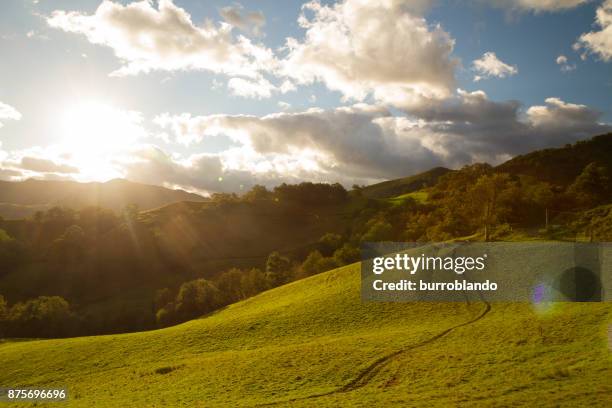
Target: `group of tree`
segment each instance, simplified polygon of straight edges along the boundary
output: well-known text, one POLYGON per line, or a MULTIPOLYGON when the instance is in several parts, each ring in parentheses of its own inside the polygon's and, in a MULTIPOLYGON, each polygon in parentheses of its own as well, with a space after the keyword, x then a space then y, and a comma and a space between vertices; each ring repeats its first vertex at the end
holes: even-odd
POLYGON ((564 186, 541 181, 531 176, 514 175, 501 172, 486 164, 474 164, 443 176, 429 192, 429 199, 427 205, 413 206, 410 210, 402 239, 418 241, 437 241, 480 234, 484 240, 495 239, 495 235, 510 230, 514 227, 523 227, 538 226, 546 229, 554 220, 567 223, 568 214, 574 214, 612 201, 612 187, 610 183, 610 171, 604 166, 597 163, 591 163, 585 167, 572 183, 564 186))
POLYGON ((226 205, 247 202, 254 202, 264 200, 268 200, 305 206, 317 206, 337 204, 342 203, 348 199, 348 192, 341 184, 337 183, 333 184, 323 183, 302 182, 298 184, 291 184, 283 183, 271 190, 261 185, 255 185, 248 191, 242 195, 238 195, 234 193, 216 193, 211 196, 212 201, 219 204, 226 205))
POLYGON ((156 311, 156 319, 159 326, 166 326, 188 320, 209 313, 227 305, 248 298, 266 290, 283 285, 289 282, 320 273, 344 265, 357 261, 359 257, 359 250, 348 243, 344 243, 341 235, 329 233, 320 238, 318 245, 319 249, 314 249, 301 263, 274 251, 267 258, 264 271, 258 268, 243 269, 232 268, 222 273, 214 279, 199 278, 185 282, 174 290, 166 288, 157 291, 154 303, 156 311), (322 252, 329 255, 325 257, 322 252))
POLYGON ((61 297, 57 296, 43 296, 16 303, 10 306, 2 295, 0 295, 0 337, 32 337, 43 338, 66 337, 78 333, 78 319, 71 309, 69 303, 61 297))
MULTIPOLYGON (((427 189, 427 201, 406 198, 398 205, 387 200, 367 198, 346 190, 339 184, 302 183, 297 185, 283 184, 271 190, 257 185, 241 196, 233 194, 214 194, 211 202, 225 208, 234 205, 250 208, 267 208, 272 212, 280 208, 292 225, 302 221, 292 208, 339 205, 331 210, 351 208, 351 212, 344 215, 345 225, 321 236, 318 242, 310 242, 300 251, 271 252, 269 256, 248 262, 229 261, 213 270, 201 270, 193 260, 198 248, 185 249, 176 239, 132 206, 119 213, 96 207, 82 209, 52 208, 20 222, 0 222, 0 279, 7 275, 32 276, 20 271, 38 271, 37 280, 16 285, 13 278, 3 282, 0 291, 11 294, 12 307, 0 300, 0 335, 46 337, 139 330, 178 323, 205 314, 288 282, 321 273, 359 260, 359 246, 365 242, 390 241, 440 241, 453 238, 474 236, 487 240, 503 239, 503 234, 517 227, 543 227, 560 222, 581 229, 588 228, 597 239, 612 238, 612 212, 601 205, 612 203, 611 173, 606 164, 594 162, 587 165, 573 178, 562 184, 555 184, 533 176, 506 172, 485 164, 474 164, 441 176, 435 184, 427 189), (109 309, 84 308, 91 303, 114 304, 116 293, 136 288, 147 288, 144 310, 122 305, 109 309), (180 258, 170 251, 176 246, 180 258), (152 308, 149 302, 157 290, 152 308)), ((184 224, 197 220, 197 213, 184 224)), ((183 227, 172 221, 167 225, 183 227)))

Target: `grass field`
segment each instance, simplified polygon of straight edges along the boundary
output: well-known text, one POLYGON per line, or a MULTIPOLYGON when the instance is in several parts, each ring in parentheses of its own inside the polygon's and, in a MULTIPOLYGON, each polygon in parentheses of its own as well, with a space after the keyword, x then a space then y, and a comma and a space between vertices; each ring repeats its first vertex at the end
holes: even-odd
POLYGON ((299 406, 380 406, 384 404, 402 406, 609 406, 612 396, 612 360, 608 337, 612 308, 609 304, 558 304, 547 310, 537 310, 526 304, 493 304, 491 308, 482 303, 460 304, 399 304, 361 303, 359 289, 359 265, 355 264, 274 289, 205 317, 170 328, 148 332, 57 340, 0 342, 0 386, 69 387, 70 399, 66 407, 254 406, 268 404, 299 406))
POLYGON ((417 191, 413 192, 404 194, 388 199, 388 201, 394 204, 399 205, 403 204, 407 199, 413 199, 417 202, 421 204, 426 204, 428 197, 428 193, 425 191, 417 191))

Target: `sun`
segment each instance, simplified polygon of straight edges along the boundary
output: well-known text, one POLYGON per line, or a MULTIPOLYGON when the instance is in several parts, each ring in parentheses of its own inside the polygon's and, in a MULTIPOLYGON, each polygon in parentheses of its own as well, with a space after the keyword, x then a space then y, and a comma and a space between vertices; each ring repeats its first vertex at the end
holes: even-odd
POLYGON ((142 125, 142 115, 138 112, 121 110, 112 106, 94 101, 81 101, 66 108, 62 114, 60 145, 61 149, 77 164, 83 178, 92 179, 101 181, 122 176, 114 164, 116 157, 126 154, 135 147, 139 140, 147 135, 142 125))

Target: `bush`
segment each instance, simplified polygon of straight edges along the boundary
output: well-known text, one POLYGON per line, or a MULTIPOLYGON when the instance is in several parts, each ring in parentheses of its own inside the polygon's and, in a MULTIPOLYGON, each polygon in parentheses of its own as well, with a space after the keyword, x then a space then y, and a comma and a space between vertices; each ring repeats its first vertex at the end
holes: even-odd
POLYGON ((2 312, 0 312, 0 324, 4 327, 0 332, 7 336, 16 337, 39 337, 43 338, 56 337, 63 337, 71 335, 74 331, 76 322, 76 318, 70 309, 69 303, 63 298, 59 296, 39 296, 41 297, 14 304, 9 310, 4 300, 4 319, 1 318, 2 312))
POLYGON ((176 305, 175 312, 183 319, 188 319, 200 316, 210 312, 218 308, 222 303, 222 298, 221 293, 217 287, 211 282, 205 279, 197 279, 182 284, 176 299, 176 305))
POLYGON ((285 283, 289 280, 290 274, 290 267, 291 267, 289 259, 280 255, 279 252, 274 251, 270 254, 267 259, 266 266, 266 276, 272 286, 279 286, 285 283))

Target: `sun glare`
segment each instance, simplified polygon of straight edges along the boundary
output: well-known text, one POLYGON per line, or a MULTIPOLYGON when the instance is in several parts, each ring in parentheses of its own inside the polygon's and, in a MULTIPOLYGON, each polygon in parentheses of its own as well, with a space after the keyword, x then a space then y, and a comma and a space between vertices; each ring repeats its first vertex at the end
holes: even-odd
POLYGON ((81 177, 89 179, 104 180, 121 176, 120 172, 113 166, 113 159, 134 147, 138 140, 145 136, 145 132, 141 126, 142 118, 139 112, 125 111, 98 102, 89 101, 79 103, 69 107, 65 110, 62 118, 60 147, 67 154, 71 156, 71 160, 77 164, 81 172, 81 177))

